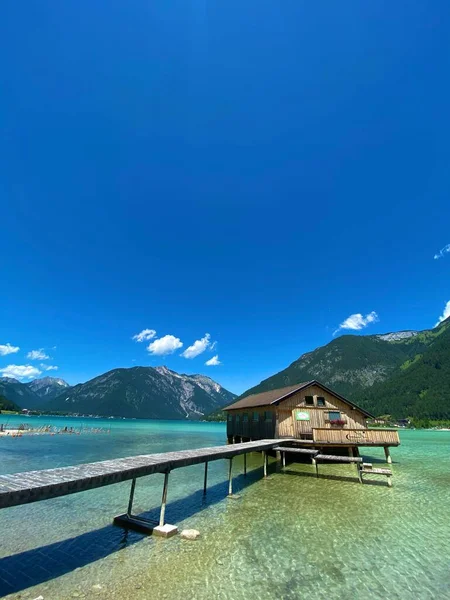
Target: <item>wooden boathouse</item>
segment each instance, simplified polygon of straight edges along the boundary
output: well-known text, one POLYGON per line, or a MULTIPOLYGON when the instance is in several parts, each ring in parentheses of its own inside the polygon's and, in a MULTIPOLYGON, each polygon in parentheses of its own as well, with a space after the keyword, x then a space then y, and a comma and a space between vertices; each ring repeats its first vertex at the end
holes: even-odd
POLYGON ((397 429, 367 428, 367 419, 375 418, 368 412, 316 380, 294 385, 248 396, 238 400, 224 409, 227 413, 227 438, 229 443, 250 441, 260 439, 295 439, 298 446, 322 449, 326 447, 349 449, 349 454, 358 454, 358 446, 378 446, 384 448, 387 462, 391 462, 389 446, 398 446, 400 442, 397 429))

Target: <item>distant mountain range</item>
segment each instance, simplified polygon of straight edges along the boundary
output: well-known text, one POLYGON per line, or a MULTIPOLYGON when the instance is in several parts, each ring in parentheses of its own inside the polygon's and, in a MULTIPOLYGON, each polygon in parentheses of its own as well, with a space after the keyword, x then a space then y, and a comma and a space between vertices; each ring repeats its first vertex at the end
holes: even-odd
POLYGON ((189 375, 179 374, 164 367, 135 367, 127 369, 114 369, 87 382, 71 387, 62 379, 48 377, 25 383, 9 378, 0 378, 0 392, 5 398, 21 407, 33 410, 37 409, 52 412, 65 412, 111 416, 146 418, 175 419, 179 418, 200 419, 205 415, 233 401, 236 396, 208 377, 201 375, 189 375))
MULTIPOLYGON (((433 329, 421 331, 402 331, 379 335, 346 335, 336 338, 326 345, 304 354, 286 368, 245 392, 242 396, 316 379, 357 403, 375 415, 390 415, 396 419, 412 417, 419 419, 450 419, 450 322, 449 318, 433 329)), ((48 377, 23 384, 12 378, 0 378, 0 396, 22 408, 112 416, 152 418, 182 418, 199 419, 212 413, 212 418, 223 418, 220 409, 233 401, 237 397, 209 378, 201 375, 183 375, 170 370, 166 367, 136 367, 128 369, 115 369, 85 383, 70 387, 64 380, 48 377)))
POLYGON ((345 335, 337 338, 326 345, 304 354, 285 369, 263 381, 258 385, 246 391, 241 397, 314 379, 320 381, 376 415, 391 415, 396 419, 411 417, 419 418, 450 419, 450 317, 433 329, 421 331, 403 331, 379 335, 345 335))
POLYGON ((34 380, 26 384, 38 397, 44 400, 50 400, 59 396, 62 392, 67 390, 70 387, 68 383, 62 379, 51 377, 45 377, 43 378, 34 380))

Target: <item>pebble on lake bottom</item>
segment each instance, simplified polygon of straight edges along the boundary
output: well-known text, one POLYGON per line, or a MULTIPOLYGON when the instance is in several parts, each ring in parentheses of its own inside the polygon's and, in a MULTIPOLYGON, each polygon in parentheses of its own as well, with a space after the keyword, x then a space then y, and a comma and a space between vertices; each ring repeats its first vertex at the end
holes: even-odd
POLYGON ((196 540, 199 536, 200 538, 200 533, 198 530, 192 529, 186 529, 181 532, 181 538, 183 539, 192 540, 196 540))

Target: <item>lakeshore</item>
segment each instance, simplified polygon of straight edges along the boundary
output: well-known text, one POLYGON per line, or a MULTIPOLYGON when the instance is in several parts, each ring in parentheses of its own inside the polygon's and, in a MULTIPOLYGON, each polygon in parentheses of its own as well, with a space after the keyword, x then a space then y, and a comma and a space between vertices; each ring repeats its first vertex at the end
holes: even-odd
MULTIPOLYGON (((0 571, 5 578, 19 566, 30 565, 25 572, 29 585, 8 595, 8 599, 45 597, 62 599, 76 597, 147 598, 150 592, 154 598, 296 598, 304 594, 311 598, 339 598, 362 595, 366 598, 450 597, 449 581, 445 558, 450 529, 445 516, 450 508, 448 493, 448 432, 401 431, 402 445, 393 452, 395 485, 392 491, 381 485, 355 486, 352 466, 321 465, 322 479, 311 477, 311 466, 299 464, 289 467, 289 476, 276 471, 272 461, 267 481, 261 478, 261 456, 249 454, 248 477, 236 476, 234 491, 241 495, 239 500, 227 500, 227 464, 219 462, 212 464, 209 473, 210 491, 205 502, 201 492, 202 467, 195 466, 173 472, 166 515, 181 526, 199 529, 202 537, 193 543, 177 538, 161 541, 111 526, 111 513, 120 513, 127 499, 130 485, 122 484, 37 504, 2 510, 2 530, 12 533, 2 539, 0 571), (46 568, 49 579, 35 581, 38 574, 46 568), (24 529, 26 523, 26 535, 11 535, 24 529)), ((224 442, 225 430, 223 424, 145 421, 96 422, 98 426, 112 425, 110 436, 44 436, 0 441, 2 454, 1 473, 62 466, 131 455, 217 445, 224 442)), ((141 510, 156 514, 160 501, 162 475, 140 480, 135 503, 141 510)), ((363 454, 383 463, 382 450, 366 449, 363 454)), ((66 423, 79 428, 80 421, 65 418, 66 423)), ((57 418, 55 425, 62 425, 62 418, 57 418)))

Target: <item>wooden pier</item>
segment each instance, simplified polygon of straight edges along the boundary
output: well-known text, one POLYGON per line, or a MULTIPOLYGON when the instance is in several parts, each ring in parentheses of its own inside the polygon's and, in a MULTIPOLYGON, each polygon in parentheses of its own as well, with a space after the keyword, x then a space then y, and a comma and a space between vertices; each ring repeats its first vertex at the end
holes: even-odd
POLYGON ((264 478, 268 473, 268 452, 276 453, 277 459, 282 459, 283 470, 286 465, 286 453, 308 456, 315 467, 318 477, 318 461, 345 463, 353 463, 357 465, 358 479, 362 483, 362 474, 384 475, 388 477, 388 484, 391 485, 392 472, 388 469, 375 469, 370 463, 363 463, 362 458, 353 456, 347 457, 324 454, 317 449, 293 447, 299 440, 287 439, 264 439, 260 440, 192 450, 143 455, 52 469, 26 472, 0 476, 0 509, 68 495, 126 481, 131 481, 131 486, 127 512, 114 518, 114 523, 121 526, 168 537, 177 533, 177 526, 165 523, 165 516, 170 472, 175 469, 204 463, 203 494, 207 493, 208 462, 224 459, 229 460, 228 479, 228 493, 231 498, 233 493, 232 461, 235 456, 244 455, 244 476, 247 472, 246 454, 252 452, 262 452, 264 478), (159 523, 154 522, 139 516, 133 515, 132 511, 136 482, 138 478, 157 473, 164 473, 164 478, 159 523))
POLYGON ((39 471, 33 471, 0 476, 0 508, 10 507, 67 495, 130 480, 132 481, 127 512, 115 518, 115 523, 123 526, 155 533, 167 537, 177 532, 176 526, 165 524, 165 513, 169 476, 173 469, 199 464, 205 464, 203 487, 205 494, 207 489, 208 463, 215 460, 229 459, 229 494, 232 495, 232 458, 244 454, 244 472, 246 472, 246 454, 250 452, 263 452, 264 475, 267 476, 267 453, 277 446, 290 442, 271 439, 236 444, 191 450, 144 455, 39 471), (154 523, 133 515, 132 510, 136 479, 156 473, 165 474, 159 523, 156 527, 154 523))

